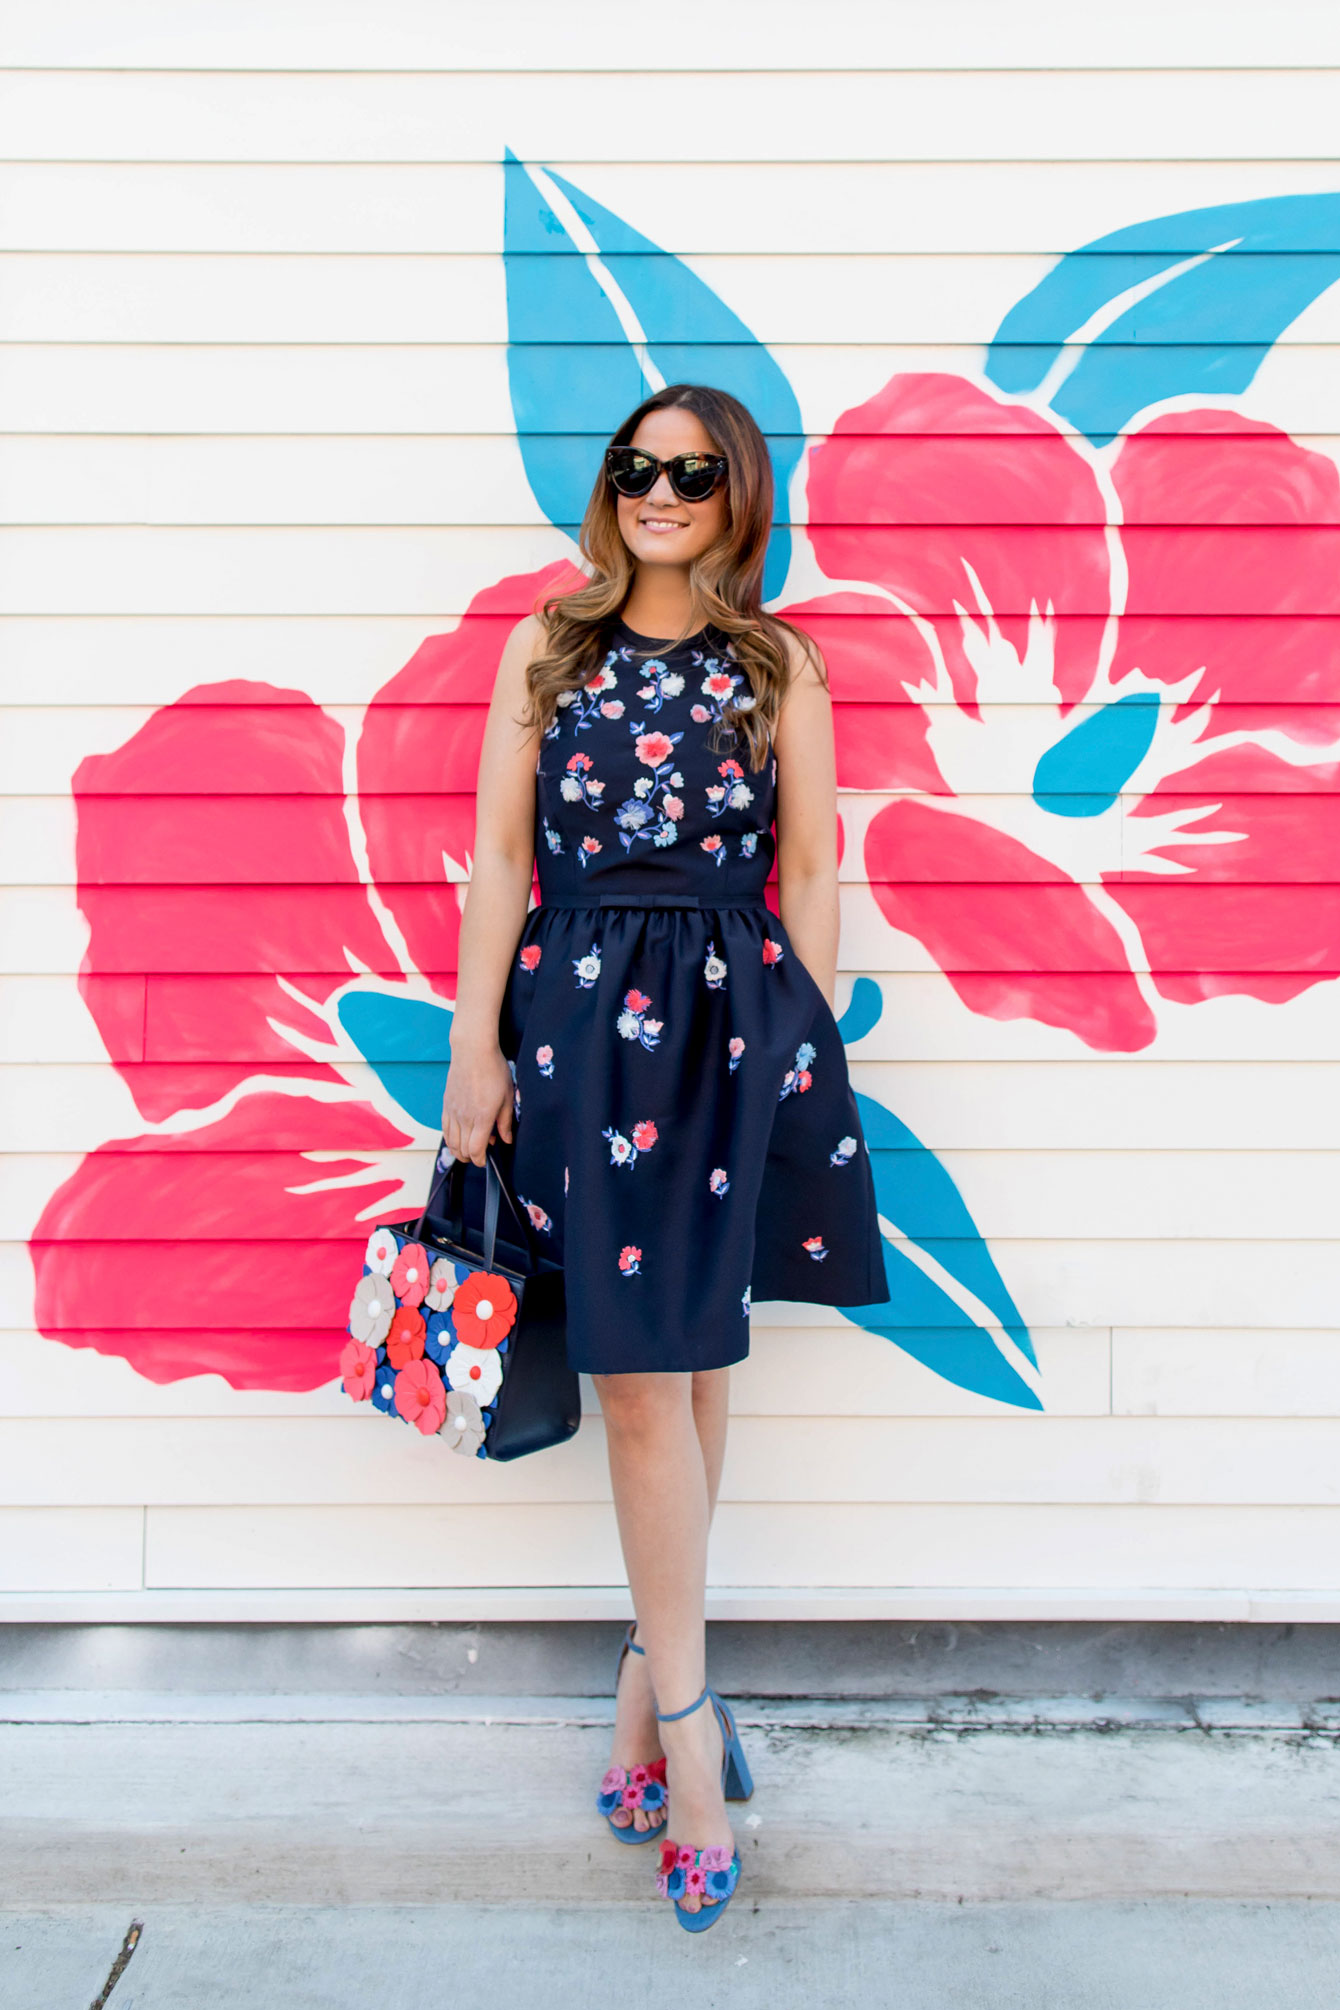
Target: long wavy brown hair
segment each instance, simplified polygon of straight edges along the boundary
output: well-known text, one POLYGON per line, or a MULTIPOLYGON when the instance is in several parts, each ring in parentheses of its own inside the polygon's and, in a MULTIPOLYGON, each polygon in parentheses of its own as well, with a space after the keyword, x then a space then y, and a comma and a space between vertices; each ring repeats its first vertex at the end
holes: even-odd
MULTIPOLYGON (((726 523, 721 537, 690 566, 691 611, 681 641, 709 622, 727 642, 746 677, 753 706, 724 708, 722 723, 731 745, 747 742, 752 769, 763 766, 791 676, 786 637, 795 636, 827 685, 823 657, 810 637, 762 607, 762 582, 773 513, 774 477, 765 438, 748 409, 730 393, 706 386, 678 384, 665 387, 640 404, 613 434, 610 445, 628 445, 645 415, 663 408, 682 408, 694 413, 729 464, 726 523)), ((527 668, 528 708, 524 723, 545 732, 555 716, 559 694, 581 688, 603 665, 610 623, 621 611, 633 583, 635 563, 618 527, 616 496, 605 474, 603 455, 579 533, 579 545, 591 577, 588 585, 547 599, 537 611, 546 629, 546 648, 527 668)))

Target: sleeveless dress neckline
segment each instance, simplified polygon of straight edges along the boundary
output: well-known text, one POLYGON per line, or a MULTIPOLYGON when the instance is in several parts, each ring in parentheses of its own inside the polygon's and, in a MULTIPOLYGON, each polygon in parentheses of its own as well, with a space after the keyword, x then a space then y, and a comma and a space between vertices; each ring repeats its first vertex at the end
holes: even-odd
POLYGON ((776 755, 753 768, 748 743, 723 715, 747 681, 728 640, 707 628, 671 647, 638 637, 616 617, 608 629, 605 662, 580 690, 564 692, 536 759, 536 850, 541 903, 528 913, 500 1012, 499 1038, 514 1079, 513 1185, 542 1240, 566 1270, 569 1365, 592 1374, 724 1367, 747 1355, 753 1296, 853 1307, 888 1301, 872 1171, 840 1034, 825 997, 795 953, 774 905, 776 755))

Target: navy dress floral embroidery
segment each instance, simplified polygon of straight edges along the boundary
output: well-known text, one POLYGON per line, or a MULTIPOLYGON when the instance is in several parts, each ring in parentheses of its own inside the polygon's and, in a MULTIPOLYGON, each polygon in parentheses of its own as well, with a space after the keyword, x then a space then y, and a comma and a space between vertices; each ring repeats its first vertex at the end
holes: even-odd
POLYGON ((752 771, 746 746, 722 720, 722 705, 745 680, 725 640, 709 628, 665 653, 617 620, 604 668, 559 709, 537 759, 536 837, 541 904, 528 915, 503 1004, 499 1035, 516 1083, 512 1180, 538 1231, 565 1264, 570 1365, 585 1372, 684 1371, 725 1366, 747 1355, 751 1302, 761 1298, 845 1305, 883 1303, 887 1290, 871 1169, 834 1015, 763 898, 774 856, 775 758, 752 771))

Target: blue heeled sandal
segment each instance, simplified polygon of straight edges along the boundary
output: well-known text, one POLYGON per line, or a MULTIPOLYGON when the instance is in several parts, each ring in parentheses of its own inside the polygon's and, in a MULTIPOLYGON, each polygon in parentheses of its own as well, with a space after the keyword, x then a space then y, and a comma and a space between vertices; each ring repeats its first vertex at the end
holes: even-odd
MULTIPOLYGON (((724 1845, 700 1849, 677 1845, 666 1835, 661 1846, 661 1867, 656 1879, 657 1893, 674 1901, 676 1918, 685 1931, 706 1931, 725 1910, 737 1888, 742 1866, 738 1848, 728 1851, 724 1845), (687 1912, 679 1902, 684 1893, 697 1893, 702 1901, 698 1912, 687 1912)), ((722 1788, 726 1800, 745 1801, 752 1796, 753 1784, 731 1709, 708 1685, 694 1703, 675 1713, 657 1713, 658 1722, 679 1721, 710 1701, 718 1720, 723 1739, 722 1788)))
MULTIPOLYGON (((605 1818, 612 1835, 621 1843, 642 1844, 664 1834, 664 1824, 638 1829, 631 1820, 627 1826, 617 1825, 611 1817, 621 1808, 652 1810, 666 1807, 666 1762, 664 1756, 648 1764, 627 1768, 612 1765, 603 1777, 596 1801, 597 1809, 605 1818)), ((629 1625, 616 1662, 615 1687, 616 1694, 624 1659, 629 1652, 644 1656, 645 1652, 633 1639, 635 1623, 629 1625)))

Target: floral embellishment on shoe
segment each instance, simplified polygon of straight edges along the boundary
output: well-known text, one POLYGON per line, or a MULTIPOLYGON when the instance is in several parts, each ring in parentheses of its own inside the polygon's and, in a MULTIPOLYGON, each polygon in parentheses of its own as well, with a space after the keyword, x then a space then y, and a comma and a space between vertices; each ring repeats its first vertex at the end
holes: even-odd
POLYGON ((460 1342, 476 1348, 496 1349, 514 1325, 517 1314, 517 1301, 511 1286, 503 1276, 480 1270, 470 1273, 457 1289, 453 1304, 453 1318, 460 1342))
POLYGON ((372 1273, 362 1278, 356 1287, 350 1309, 348 1323, 350 1333, 357 1341, 375 1347, 384 1342, 390 1329, 396 1306, 389 1278, 372 1273))
POLYGON ((378 1363, 376 1351, 358 1340, 350 1339, 342 1350, 339 1365, 344 1390, 354 1401, 364 1401, 370 1397, 375 1383, 378 1363))
POLYGON ((472 1394, 449 1388, 445 1400, 445 1417, 441 1427, 441 1433, 451 1449, 468 1456, 475 1456, 483 1447, 485 1428, 481 1407, 472 1394))
POLYGON ((618 1266, 624 1277, 640 1273, 642 1250, 639 1246, 627 1245, 621 1249, 618 1258, 618 1266))
POLYGON ((678 1902, 687 1895, 696 1895, 705 1902, 722 1902, 731 1896, 738 1881, 741 1863, 738 1854, 719 1846, 698 1851, 676 1845, 668 1839, 661 1844, 660 1867, 655 1880, 657 1894, 678 1902))
POLYGON ((540 963, 542 951, 541 946, 537 944, 530 944, 523 947, 519 953, 520 966, 532 975, 540 963))
POLYGON ((446 1417, 446 1394, 439 1371, 433 1363, 421 1358, 410 1362, 397 1373, 395 1380, 395 1406, 398 1413, 425 1435, 436 1434, 446 1417))
POLYGON ((812 1084, 810 1065, 815 1056, 815 1047, 808 1041, 802 1043, 797 1050, 793 1066, 786 1071, 779 1094, 779 1102, 794 1093, 805 1093, 812 1084))
POLYGON ((553 1079, 554 1073, 554 1051, 551 1045, 545 1044, 536 1048, 536 1063, 540 1074, 548 1079, 553 1079))
POLYGON ((856 1137, 848 1135, 839 1140, 838 1145, 829 1157, 830 1164, 836 1166, 844 1165, 850 1162, 858 1148, 856 1137))
POLYGON ((641 1808, 649 1812, 664 1808, 666 1801, 666 1759, 662 1757, 653 1762, 627 1769, 612 1765, 602 1778, 596 1804, 599 1812, 608 1818, 623 1807, 631 1811, 641 1808))
POLYGON ((720 1166, 713 1169, 709 1176, 709 1190, 718 1197, 724 1197, 729 1189, 730 1183, 726 1170, 720 1166))
POLYGON ((817 1262, 825 1259, 828 1252, 821 1235, 816 1235, 802 1241, 802 1246, 810 1257, 817 1262))
POLYGON ((738 1068, 746 1049, 746 1044, 743 1038, 738 1036, 732 1036, 728 1043, 728 1071, 733 1074, 738 1068))
POLYGON ((573 966, 578 988, 592 988, 598 981, 601 970, 601 953, 599 944, 593 944, 592 949, 586 955, 573 959, 573 966))
POLYGON ((419 1243, 407 1243, 402 1246, 391 1271, 390 1283, 402 1306, 416 1307, 421 1304, 428 1290, 430 1267, 425 1249, 419 1243))
POLYGON ((633 987, 625 994, 623 1006, 616 1019, 616 1028, 621 1037, 630 1041, 638 1040, 645 1049, 652 1050, 658 1045, 664 1022, 647 1017, 652 999, 633 987))
POLYGON ((710 940, 707 947, 703 969, 704 978, 709 988, 718 989, 724 988, 728 967, 724 959, 716 954, 714 941, 710 940))
POLYGON ((774 966, 781 960, 784 954, 784 946, 770 938, 765 938, 762 949, 762 959, 765 966, 774 966))

